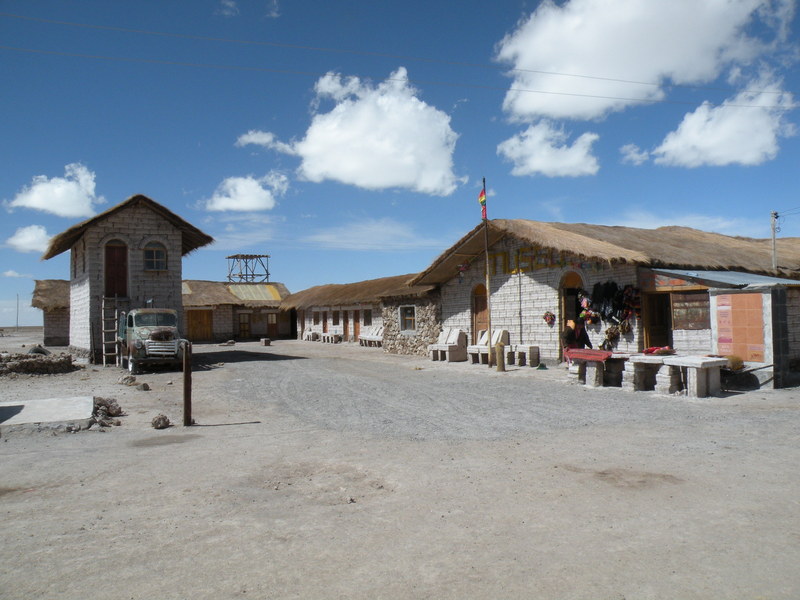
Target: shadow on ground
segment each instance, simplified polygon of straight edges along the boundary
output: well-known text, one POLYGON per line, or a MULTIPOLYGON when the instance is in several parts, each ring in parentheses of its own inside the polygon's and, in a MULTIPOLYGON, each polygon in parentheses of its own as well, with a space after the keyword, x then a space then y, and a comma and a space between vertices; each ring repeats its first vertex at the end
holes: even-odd
POLYGON ((305 360, 307 357, 261 352, 255 352, 244 350, 227 350, 223 351, 213 351, 193 354, 193 368, 206 369, 214 368, 220 363, 261 362, 292 360, 305 360))

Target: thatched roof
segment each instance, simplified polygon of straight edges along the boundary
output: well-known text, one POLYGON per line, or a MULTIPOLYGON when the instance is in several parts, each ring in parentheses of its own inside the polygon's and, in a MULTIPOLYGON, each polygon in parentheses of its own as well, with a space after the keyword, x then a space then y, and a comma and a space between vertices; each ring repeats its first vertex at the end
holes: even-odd
POLYGON ((55 236, 51 239, 46 251, 42 257, 42 261, 51 258, 68 250, 81 238, 87 228, 94 225, 120 211, 136 206, 145 206, 158 214, 182 232, 182 255, 185 255, 200 247, 204 246, 213 242, 213 238, 198 229, 160 204, 143 195, 135 195, 123 202, 93 217, 78 224, 55 236))
POLYGON ((35 280, 35 285, 31 305, 32 307, 47 311, 64 308, 68 308, 70 304, 70 282, 67 280, 35 280))
POLYGON ((400 297, 422 297, 436 288, 432 285, 423 285, 411 286, 407 283, 417 274, 408 274, 345 284, 331 284, 316 286, 293 294, 284 300, 281 306, 284 310, 295 309, 307 309, 314 306, 336 306, 358 304, 374 304, 385 298, 400 297))
POLYGON ((271 282, 244 283, 221 282, 198 280, 183 280, 182 285, 183 308, 204 307, 227 305, 245 306, 249 308, 279 308, 283 299, 289 296, 289 291, 284 284, 271 282))
MULTIPOLYGON (((741 271, 772 274, 771 240, 726 236, 685 227, 669 226, 652 229, 584 224, 551 223, 525 220, 496 219, 488 222, 489 246, 509 235, 525 243, 572 254, 587 260, 632 264, 654 267, 689 268, 741 271)), ((411 284, 438 284, 450 280, 457 273, 458 265, 482 255, 484 251, 484 225, 481 223, 438 257, 428 268, 412 280, 411 284)), ((778 270, 781 276, 800 278, 800 238, 782 238, 777 241, 778 270)))

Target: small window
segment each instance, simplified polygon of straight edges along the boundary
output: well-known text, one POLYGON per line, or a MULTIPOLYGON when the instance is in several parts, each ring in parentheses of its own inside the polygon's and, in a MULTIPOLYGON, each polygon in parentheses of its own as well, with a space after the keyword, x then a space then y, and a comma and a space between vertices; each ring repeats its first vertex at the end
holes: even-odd
POLYGON ((275 313, 268 313, 267 316, 267 323, 270 324, 276 324, 277 322, 277 314, 275 313))
POLYGON ((367 309, 363 311, 363 325, 368 327, 372 325, 372 311, 371 309, 367 309))
POLYGON ((333 311, 332 314, 332 325, 334 326, 338 326, 340 321, 340 312, 338 311, 333 311))
POLYGON ((149 271, 163 271, 167 270, 167 255, 165 246, 163 244, 156 242, 149 242, 144 249, 144 270, 149 271))
POLYGON ((708 292, 704 291, 699 292, 675 293, 671 294, 673 330, 702 330, 711 328, 710 321, 710 302, 708 292))
POLYGON ((313 312, 313 324, 315 325, 319 325, 320 321, 320 313, 318 312, 313 312))
POLYGON ((415 306, 402 306, 399 308, 400 322, 400 331, 415 331, 416 325, 415 306))

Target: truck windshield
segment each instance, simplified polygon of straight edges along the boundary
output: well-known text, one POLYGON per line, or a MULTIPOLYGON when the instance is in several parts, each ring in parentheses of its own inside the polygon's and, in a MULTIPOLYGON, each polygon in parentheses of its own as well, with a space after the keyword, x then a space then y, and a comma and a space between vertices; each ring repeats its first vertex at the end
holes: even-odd
POLYGON ((169 313, 143 313, 135 315, 135 327, 155 327, 157 326, 176 327, 176 315, 169 313))

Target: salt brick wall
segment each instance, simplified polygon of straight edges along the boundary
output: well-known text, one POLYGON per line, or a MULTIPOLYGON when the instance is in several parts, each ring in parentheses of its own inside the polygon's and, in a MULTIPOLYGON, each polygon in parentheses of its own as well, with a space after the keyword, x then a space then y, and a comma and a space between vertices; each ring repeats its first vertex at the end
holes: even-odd
POLYGON ((79 274, 78 278, 72 280, 70 287, 70 299, 69 346, 80 355, 86 355, 90 347, 90 326, 88 317, 90 308, 90 289, 88 276, 79 274))
MULTIPOLYGON (((88 332, 93 329, 95 351, 99 352, 102 344, 101 321, 101 308, 104 291, 104 271, 105 243, 117 238, 128 245, 128 308, 142 308, 149 299, 154 300, 150 306, 157 308, 170 308, 178 311, 179 330, 183 331, 183 317, 181 287, 182 275, 181 232, 161 216, 145 207, 134 206, 114 214, 87 229, 74 251, 78 254, 85 243, 86 253, 86 271, 76 273, 71 282, 71 289, 80 288, 76 295, 71 290, 70 345, 77 349, 89 351, 91 344, 88 332), (144 272, 144 245, 154 240, 165 245, 167 253, 167 272, 144 272), (88 281, 88 290, 84 288, 88 281)), ((79 270, 83 261, 77 261, 79 270)))
MULTIPOLYGON (((338 306, 322 306, 305 309, 305 331, 315 332, 320 334, 323 332, 322 313, 327 311, 328 328, 328 332, 341 332, 343 327, 343 312, 347 311, 348 315, 349 331, 351 339, 353 335, 353 315, 355 310, 360 311, 360 333, 365 334, 370 328, 384 325, 382 318, 381 308, 374 305, 361 305, 357 306, 349 305, 340 305, 338 306), (365 327, 363 324, 363 310, 372 310, 372 324, 365 327), (340 311, 339 325, 335 327, 332 323, 332 312, 340 311), (320 321, 318 325, 314 325, 313 318, 313 312, 319 312, 320 316, 320 321)), ((297 336, 299 337, 303 328, 298 310, 297 323, 297 336)))
MULTIPOLYGON (((595 284, 613 280, 620 286, 637 285, 637 269, 635 265, 612 266, 606 263, 583 263, 574 257, 563 267, 550 267, 517 274, 498 273, 490 278, 492 329, 508 329, 511 343, 527 343, 539 345, 541 359, 553 362, 559 360, 561 317, 558 286, 564 274, 573 271, 581 275, 584 289, 590 293, 595 284), (556 323, 551 327, 541 318, 547 310, 557 314, 556 323)), ((467 331, 471 340, 471 292, 476 285, 485 283, 484 267, 485 257, 481 256, 473 262, 471 268, 463 273, 463 281, 456 276, 441 287, 442 326, 447 328, 454 327, 467 331)), ((641 321, 635 318, 631 333, 620 337, 616 350, 620 352, 636 352, 641 350, 641 321)), ((508 252, 511 264, 518 248, 531 246, 511 238, 505 238, 490 249, 490 253, 508 252)), ((587 333, 596 349, 605 338, 605 331, 609 324, 587 325, 587 333)))
POLYGON ((673 330, 673 347, 679 354, 708 354, 714 352, 714 346, 712 340, 712 329, 704 329, 702 330, 673 330))
POLYGON ((234 331, 238 332, 238 323, 235 331, 233 323, 234 315, 232 305, 222 305, 213 311, 212 320, 212 334, 215 341, 226 341, 234 338, 234 331))
POLYGON ((69 344, 69 332, 70 314, 68 308, 60 308, 54 310, 44 311, 43 317, 44 323, 44 330, 47 334, 43 341, 45 346, 65 346, 69 344))
POLYGON ((786 311, 789 355, 791 360, 800 359, 800 289, 792 288, 787 288, 786 293, 786 311))

